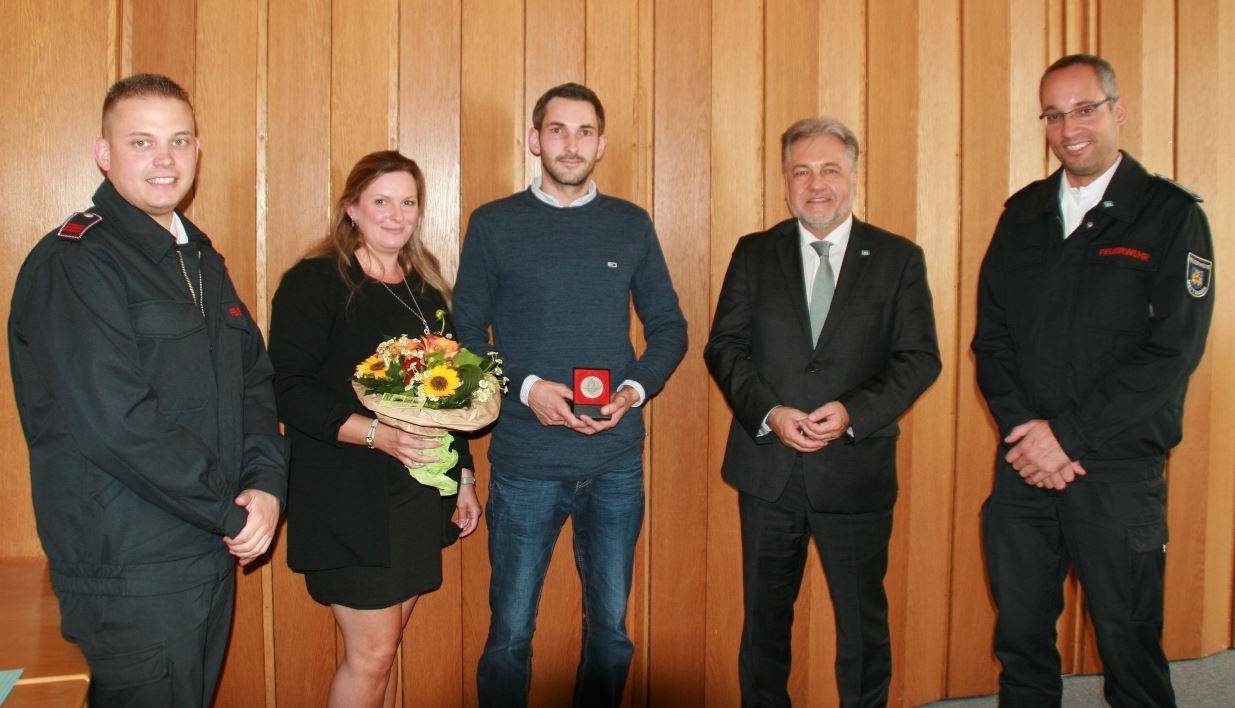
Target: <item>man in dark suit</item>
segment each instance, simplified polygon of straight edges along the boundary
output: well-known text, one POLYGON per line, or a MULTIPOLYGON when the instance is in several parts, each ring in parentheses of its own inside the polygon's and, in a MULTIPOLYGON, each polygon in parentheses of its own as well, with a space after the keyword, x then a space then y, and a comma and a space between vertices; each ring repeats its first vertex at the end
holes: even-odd
POLYGON ((897 419, 937 377, 941 367, 922 249, 910 241, 852 218, 859 146, 851 130, 832 118, 799 120, 781 136, 787 205, 795 218, 739 240, 726 275, 705 354, 707 365, 734 412, 723 468, 724 479, 738 489, 742 530, 745 621, 738 662, 744 706, 787 706, 793 606, 801 584, 809 538, 816 540, 834 606, 838 645, 836 671, 842 706, 885 705, 892 668, 884 584, 895 497, 897 419))

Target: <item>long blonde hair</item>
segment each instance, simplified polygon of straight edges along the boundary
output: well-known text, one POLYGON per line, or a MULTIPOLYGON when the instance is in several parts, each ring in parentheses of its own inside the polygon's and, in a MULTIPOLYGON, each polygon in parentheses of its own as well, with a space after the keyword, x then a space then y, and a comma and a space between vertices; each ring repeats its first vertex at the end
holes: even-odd
MULTIPOLYGON (((362 233, 346 213, 347 208, 357 202, 364 191, 376 179, 388 173, 405 172, 411 175, 415 182, 420 214, 423 222, 426 188, 423 174, 416 162, 396 151, 379 151, 363 156, 352 168, 346 180, 343 191, 333 209, 328 232, 325 238, 310 250, 306 257, 323 257, 335 259, 339 274, 349 290, 349 299, 358 292, 364 281, 354 281, 349 272, 351 259, 362 244, 362 233)), ((442 274, 439 260, 425 246, 420 237, 420 223, 396 258, 403 273, 416 272, 424 283, 440 292, 449 305, 452 298, 452 289, 442 274)))

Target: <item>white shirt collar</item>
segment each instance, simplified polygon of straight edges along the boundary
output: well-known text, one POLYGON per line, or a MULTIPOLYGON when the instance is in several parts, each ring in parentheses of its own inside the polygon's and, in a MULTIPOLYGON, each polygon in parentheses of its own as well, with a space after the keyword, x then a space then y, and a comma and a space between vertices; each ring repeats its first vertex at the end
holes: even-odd
POLYGON ((532 180, 531 191, 540 201, 558 208, 572 208, 584 206, 594 200, 598 195, 598 191, 595 183, 592 179, 588 181, 588 189, 587 193, 569 204, 564 206, 559 203, 556 198, 542 190, 542 177, 538 175, 532 180))
POLYGON ((1114 174, 1122 160, 1122 153, 1118 153, 1115 161, 1103 174, 1089 184, 1078 187, 1071 187, 1065 170, 1061 175, 1060 199, 1071 198, 1080 203, 1091 201, 1096 202, 1104 194, 1112 179, 1114 174))
POLYGON ((1066 172, 1061 172, 1058 199, 1063 229, 1063 235, 1065 239, 1074 233, 1084 219, 1085 215, 1101 201, 1122 159, 1122 153, 1119 153, 1114 163, 1102 174, 1089 184, 1078 187, 1070 186, 1066 172))
POLYGON ((176 244, 181 245, 188 243, 188 236, 183 224, 178 214, 173 212, 171 228, 171 233, 175 240, 176 244))
MULTIPOLYGON (((854 216, 850 213, 846 219, 823 238, 832 244, 829 254, 834 254, 845 250, 851 234, 854 216)), ((810 232, 799 219, 797 223, 800 243, 802 249, 812 249, 810 244, 819 238, 810 232)))

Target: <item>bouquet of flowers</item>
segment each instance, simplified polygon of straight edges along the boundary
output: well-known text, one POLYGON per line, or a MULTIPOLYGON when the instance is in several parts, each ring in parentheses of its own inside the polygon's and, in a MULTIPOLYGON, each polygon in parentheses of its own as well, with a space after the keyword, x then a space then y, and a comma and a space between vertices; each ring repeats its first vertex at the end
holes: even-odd
POLYGON ((500 409, 501 393, 506 390, 507 379, 502 376, 501 359, 494 351, 482 357, 461 346, 448 335, 441 334, 445 328, 445 312, 439 309, 435 314, 440 325, 439 333, 416 337, 404 335, 381 342, 374 354, 357 365, 352 384, 363 405, 375 414, 382 423, 424 436, 437 438, 440 447, 421 451, 438 458, 436 462, 408 468, 412 477, 422 484, 439 489, 442 496, 457 494, 457 483, 445 474, 458 462, 458 454, 449 448, 454 437, 447 431, 473 431, 495 421, 500 409))

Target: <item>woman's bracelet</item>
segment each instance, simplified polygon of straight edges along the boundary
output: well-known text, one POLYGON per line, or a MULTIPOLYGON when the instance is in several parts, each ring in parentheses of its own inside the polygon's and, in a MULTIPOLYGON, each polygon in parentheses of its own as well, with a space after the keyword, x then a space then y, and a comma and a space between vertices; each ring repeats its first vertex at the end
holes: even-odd
POLYGON ((375 436, 379 423, 379 419, 374 418, 371 423, 365 436, 365 442, 367 447, 371 449, 374 447, 375 440, 375 436))
POLYGON ((474 476, 461 475, 460 480, 460 485, 474 485, 476 482, 476 477, 474 476))

